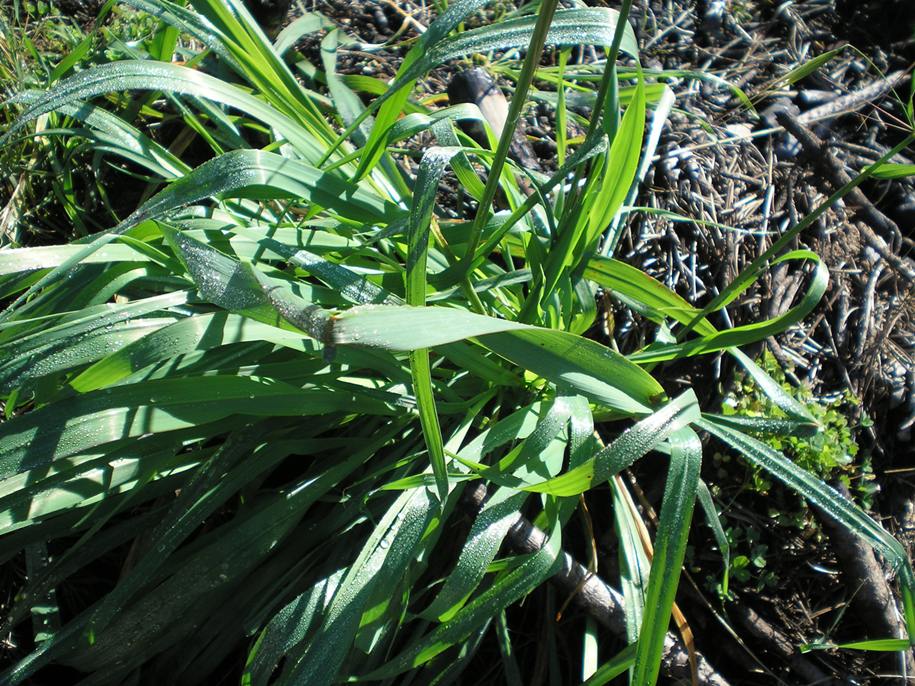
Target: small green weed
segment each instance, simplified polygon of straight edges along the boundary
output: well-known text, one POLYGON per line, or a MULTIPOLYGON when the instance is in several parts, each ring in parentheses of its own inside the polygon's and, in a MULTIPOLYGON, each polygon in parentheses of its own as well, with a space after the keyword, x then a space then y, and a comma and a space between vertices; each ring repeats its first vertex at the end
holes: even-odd
MULTIPOLYGON (((864 507, 868 506, 875 490, 869 455, 863 454, 859 457, 859 447, 854 436, 858 429, 870 426, 871 420, 860 412, 860 399, 847 389, 832 397, 817 397, 807 385, 795 386, 787 380, 785 371, 775 357, 767 352, 760 361, 762 367, 787 392, 804 405, 822 428, 814 436, 768 436, 765 443, 787 455, 798 466, 826 481, 838 480, 851 490, 864 507)), ((734 391, 724 401, 722 411, 724 415, 750 417, 782 417, 786 416, 765 394, 749 376, 742 374, 734 391)), ((749 490, 766 494, 772 487, 772 481, 758 468, 748 467, 749 490)), ((720 465, 723 456, 716 454, 715 459, 720 465)))

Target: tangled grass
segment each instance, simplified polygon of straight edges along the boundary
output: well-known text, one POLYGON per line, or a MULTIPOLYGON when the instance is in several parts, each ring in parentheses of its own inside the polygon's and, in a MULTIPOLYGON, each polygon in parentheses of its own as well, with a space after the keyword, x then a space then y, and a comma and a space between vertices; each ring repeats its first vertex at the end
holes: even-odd
MULTIPOLYGON (((555 0, 536 2, 496 23, 464 31, 463 21, 486 5, 482 0, 456 0, 413 42, 392 84, 337 74, 338 52, 352 40, 321 16, 303 16, 271 43, 238 0, 126 0, 158 20, 154 32, 127 54, 9 98, 3 145, 13 146, 36 133, 85 146, 138 189, 141 202, 115 225, 65 244, 0 250, 0 400, 0 552, 4 560, 27 559, 27 579, 3 617, 2 634, 23 637, 21 654, 2 678, 19 684, 49 665, 68 666, 86 675, 86 683, 136 683, 165 674, 170 683, 207 683, 240 653, 245 684, 312 684, 348 680, 454 682, 492 629, 508 666, 512 658, 505 610, 548 581, 558 567, 569 522, 591 489, 622 487, 612 477, 653 450, 670 456, 652 557, 621 545, 631 646, 597 670, 596 647, 587 648, 582 677, 599 684, 631 666, 634 684, 656 681, 696 499, 702 492, 700 431, 708 432, 857 532, 895 566, 910 634, 915 626, 915 578, 901 545, 865 514, 758 437, 814 434, 820 427, 806 409, 738 349, 797 323, 817 304, 828 274, 813 252, 785 249, 816 213, 788 231, 705 307, 697 308, 642 272, 610 257, 642 157, 647 112, 666 92, 639 72, 636 40, 613 9, 557 9, 555 0), (481 52, 513 62, 515 93, 505 132, 485 150, 460 131, 460 121, 485 121, 474 104, 429 110, 412 98, 419 78, 438 65, 481 52), (722 416, 703 410, 690 389, 671 399, 651 373, 660 363, 723 352, 734 355, 779 410, 777 417, 722 416), (557 135, 559 169, 549 176, 518 168, 507 157, 513 128, 534 82, 553 85, 557 122, 568 121, 567 92, 585 92, 596 105, 581 141, 557 135), (719 331, 708 316, 733 301, 770 265, 788 260, 810 271, 808 291, 790 311, 774 319, 719 331), (657 340, 628 357, 591 339, 597 286, 657 326, 657 340), (62 613, 53 590, 114 555, 120 568, 113 585, 62 613), (320 30, 323 93, 298 80, 282 56, 302 35, 320 30), (521 510, 549 537, 536 553, 498 557, 510 523, 521 510), (452 543, 464 491, 478 481, 490 492, 456 553, 452 543), (596 45, 607 51, 600 80, 568 63, 569 47, 596 45), (438 200, 447 173, 475 203, 472 215, 446 210, 438 200), (414 165, 397 145, 427 131, 435 140, 414 165), (560 55, 559 70, 540 68, 545 45, 560 55), (624 54, 633 66, 617 73, 617 58, 624 54), (366 106, 353 88, 374 95, 366 106)), ((704 514, 717 525, 715 507, 703 496, 704 514)), ((620 513, 620 531, 635 525, 632 514, 620 513)))

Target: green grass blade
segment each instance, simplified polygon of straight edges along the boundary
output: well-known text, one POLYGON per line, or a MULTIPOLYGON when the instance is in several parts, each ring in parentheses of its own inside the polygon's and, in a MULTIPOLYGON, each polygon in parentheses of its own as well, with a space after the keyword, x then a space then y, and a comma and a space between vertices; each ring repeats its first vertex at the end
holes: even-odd
POLYGON ((883 163, 873 171, 873 176, 877 178, 886 179, 895 179, 904 178, 910 176, 915 176, 915 165, 911 164, 883 163))
POLYGON ((626 671, 634 664, 637 644, 631 644, 625 648, 612 658, 606 662, 588 679, 581 686, 602 686, 608 683, 626 671))
POLYGON ((798 234, 812 225, 839 200, 870 177, 879 168, 915 141, 915 134, 910 134, 904 139, 848 183, 836 191, 796 225, 784 233, 768 248, 748 265, 729 286, 714 297, 678 335, 681 339, 703 318, 731 302, 747 289, 758 277, 769 262, 782 250, 793 242, 798 234))
MULTIPOLYGON (((376 108, 380 107, 373 132, 365 147, 365 153, 356 178, 361 178, 377 163, 386 143, 385 133, 403 110, 413 84, 423 73, 448 61, 465 57, 473 54, 528 48, 537 17, 524 17, 465 31, 451 38, 445 39, 445 34, 458 23, 449 18, 445 21, 450 9, 440 18, 442 30, 432 31, 438 20, 424 33, 423 38, 408 54, 388 92, 377 99, 361 116, 365 117, 376 108)), ((603 8, 582 8, 556 12, 545 41, 548 46, 591 44, 608 46, 612 43, 618 16, 616 11, 603 8)), ((633 55, 637 54, 637 44, 631 30, 627 25, 621 49, 633 55)), ((452 3, 456 18, 473 6, 479 6, 478 0, 452 3)), ((352 123, 340 138, 345 139, 361 122, 361 118, 352 123)))
MULTIPOLYGON (((475 520, 454 570, 447 578, 444 585, 428 608, 423 613, 424 617, 441 621, 448 621, 459 611, 463 603, 483 579, 487 567, 495 557, 508 531, 528 497, 528 493, 519 493, 509 488, 500 488, 491 495, 475 520)), ((540 458, 564 427, 570 416, 570 406, 564 401, 556 401, 549 409, 532 433, 519 447, 512 471, 516 476, 520 470, 528 471, 527 462, 540 458)))
POLYGON ((450 620, 440 625, 426 636, 416 641, 386 665, 362 677, 366 679, 390 678, 411 668, 423 664, 442 652, 466 639, 471 632, 499 611, 522 597, 548 578, 558 569, 561 557, 561 531, 554 518, 546 544, 514 569, 503 576, 484 592, 464 607, 450 620))
POLYGON ((5 145, 12 134, 37 117, 65 106, 112 92, 127 90, 159 91, 202 98, 238 109, 272 127, 312 164, 320 159, 323 148, 317 139, 303 130, 293 119, 239 87, 193 69, 169 63, 127 60, 100 65, 63 80, 37 99, 34 94, 13 96, 6 105, 22 103, 26 105, 25 110, 0 138, 0 146, 5 145))
POLYGON ((620 550, 618 557, 621 590, 625 601, 626 639, 633 644, 637 641, 645 606, 645 593, 650 572, 650 564, 641 541, 637 519, 630 505, 631 499, 615 479, 610 479, 609 483, 613 499, 613 519, 620 550))
POLYGON ((329 210, 355 222, 364 223, 388 223, 402 215, 402 210, 392 203, 387 202, 372 192, 303 163, 271 153, 253 150, 236 150, 206 162, 184 177, 175 181, 126 218, 114 231, 122 231, 144 220, 204 199, 213 196, 244 197, 246 193, 257 193, 259 197, 276 198, 299 198, 312 205, 329 210))
MULTIPOLYGON (((406 304, 415 307, 424 307, 426 302, 426 274, 429 238, 436 194, 441 178, 451 159, 457 153, 457 149, 431 148, 423 154, 415 184, 408 233, 408 251, 406 269, 406 304)), ((444 503, 448 493, 448 479, 442 439, 432 386, 428 348, 419 348, 410 352, 410 363, 419 414, 424 436, 437 486, 440 501, 444 503)))
POLYGON ((710 491, 704 481, 700 480, 697 495, 697 499, 701 507, 723 559, 723 567, 721 587, 721 593, 727 598, 729 591, 730 549, 729 542, 710 491))
MULTIPOLYGON (((658 314, 651 319, 660 324, 668 317, 684 324, 689 323, 700 310, 643 271, 612 258, 594 256, 589 259, 584 271, 584 276, 614 293, 620 293, 640 304, 658 314)), ((704 336, 715 334, 718 330, 704 317, 695 327, 697 333, 704 336)))
POLYGON ((331 684, 342 666, 351 645, 370 594, 373 588, 385 588, 402 578, 418 544, 438 507, 434 505, 427 489, 414 489, 401 495, 388 510, 341 581, 317 632, 310 640, 301 660, 284 671, 280 684, 331 684))
POLYGON ((533 327, 453 309, 432 307, 421 308, 374 306, 355 308, 335 316, 333 326, 333 340, 338 345, 359 344, 406 351, 422 347, 432 347, 467 338, 478 338, 481 344, 505 358, 558 384, 566 384, 609 407, 628 413, 645 413, 651 405, 663 398, 663 389, 646 373, 620 355, 590 340, 564 332, 533 327))
POLYGON ((658 677, 665 638, 680 576, 698 487, 702 448, 699 439, 691 429, 683 428, 670 437, 671 457, 654 546, 654 553, 645 602, 645 609, 637 647, 632 683, 641 686, 653 686, 658 677))
MULTIPOLYGON (((673 433, 699 418, 699 411, 695 395, 691 390, 685 392, 657 411, 628 429, 613 442, 591 459, 559 476, 538 484, 530 485, 506 483, 525 490, 565 497, 578 495, 600 484, 629 466, 673 433)), ((487 477, 505 480, 504 476, 486 472, 487 477)))
POLYGON ((710 353, 755 342, 776 334, 803 320, 817 305, 828 287, 828 269, 815 254, 805 251, 797 251, 783 256, 779 261, 790 259, 811 260, 815 263, 812 281, 799 303, 782 314, 762 321, 736 327, 680 343, 668 344, 653 344, 641 351, 630 356, 630 359, 641 364, 646 364, 710 353))

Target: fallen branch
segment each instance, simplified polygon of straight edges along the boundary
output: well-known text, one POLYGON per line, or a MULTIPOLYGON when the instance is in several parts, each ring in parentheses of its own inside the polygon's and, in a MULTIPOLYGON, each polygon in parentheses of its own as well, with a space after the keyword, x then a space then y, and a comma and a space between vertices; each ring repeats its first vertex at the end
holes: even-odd
MULTIPOLYGON (((574 602, 604 627, 625 641, 626 629, 622 596, 599 577, 563 551, 560 570, 550 579, 566 594, 574 594, 574 602)), ((519 513, 507 532, 507 540, 511 547, 520 553, 532 553, 541 549, 547 542, 547 535, 519 513)), ((661 666, 662 671, 673 679, 690 680, 689 654, 680 640, 668 631, 664 646, 664 655, 661 666)), ((729 686, 729 682, 716 671, 701 654, 696 653, 700 683, 712 686, 729 686)), ((487 496, 485 484, 476 484, 464 493, 464 503, 468 510, 478 511, 487 496)))
MULTIPOLYGON (((847 585, 853 593, 853 603, 871 638, 905 637, 905 627, 896 610, 896 603, 885 573, 872 548, 847 528, 840 525, 825 512, 814 506, 815 512, 837 558, 847 585)), ((902 653, 906 672, 909 677, 915 676, 915 659, 910 649, 902 653)), ((833 484, 845 497, 849 497, 847 489, 841 484, 833 484)))
POLYGON ((736 619, 740 625, 771 653, 785 661, 792 673, 808 683, 826 686, 836 681, 808 659, 799 654, 794 643, 783 634, 779 629, 772 625, 759 615, 750 607, 744 603, 734 603, 729 608, 728 614, 736 619))
POLYGON ((824 104, 809 110, 795 118, 798 123, 804 125, 820 121, 856 111, 868 103, 877 99, 904 82, 907 77, 906 73, 902 71, 897 71, 877 81, 870 85, 846 95, 837 97, 824 104))
MULTIPOLYGON (((551 579, 565 594, 577 591, 574 602, 602 625, 622 638, 626 632, 622 596, 598 576, 589 572, 586 567, 576 561, 567 553, 563 551, 561 568, 551 579)), ((672 679, 690 680, 689 654, 681 641, 668 631, 665 641, 661 670, 672 679)), ((545 545, 547 536, 520 514, 508 532, 507 538, 511 546, 519 552, 534 553, 545 545)), ((696 655, 700 683, 712 686, 728 686, 729 682, 715 670, 698 651, 696 655)))

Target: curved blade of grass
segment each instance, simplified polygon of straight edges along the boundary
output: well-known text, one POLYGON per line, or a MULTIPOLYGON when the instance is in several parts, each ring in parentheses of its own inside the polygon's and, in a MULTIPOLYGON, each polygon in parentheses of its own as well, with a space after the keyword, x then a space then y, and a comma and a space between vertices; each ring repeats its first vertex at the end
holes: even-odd
POLYGON ((201 42, 238 71, 242 69, 225 45, 226 36, 210 23, 203 20, 199 14, 168 0, 123 0, 126 4, 156 17, 201 42))
POLYGON ((782 314, 763 321, 732 328, 681 343, 669 344, 653 344, 641 351, 629 356, 629 359, 640 364, 646 364, 715 352, 729 348, 748 344, 781 332, 801 321, 816 307, 826 290, 828 283, 828 269, 814 253, 805 250, 790 252, 777 261, 793 259, 810 260, 815 262, 812 281, 800 302, 782 314))
POLYGON ((685 337, 699 320, 733 301, 756 280, 769 261, 792 242, 799 233, 814 224, 829 208, 872 175, 878 168, 915 141, 915 134, 910 134, 879 159, 834 193, 793 227, 784 233, 765 251, 744 268, 735 280, 700 311, 691 323, 678 333, 678 339, 685 337))
MULTIPOLYGON (((372 135, 367 142, 357 178, 364 176, 375 164, 386 144, 384 134, 403 109, 413 83, 422 74, 445 62, 474 54, 527 48, 538 17, 522 17, 462 32, 451 38, 444 39, 444 34, 432 32, 432 26, 423 36, 423 40, 408 54, 388 92, 375 100, 363 116, 367 116, 374 108, 381 107, 372 135)), ((612 43, 618 15, 616 11, 604 8, 580 8, 556 12, 545 40, 546 45, 568 45, 591 44, 608 46, 612 43)), ((637 45, 631 29, 627 25, 622 48, 633 56, 637 54, 637 45)), ((361 120, 356 120, 340 138, 348 137, 361 120)), ((454 7, 463 7, 464 3, 454 3, 454 7)))
POLYGON ((301 199, 308 203, 330 210, 359 223, 389 223, 402 214, 402 210, 369 191, 303 163, 271 153, 253 150, 236 150, 224 154, 199 166, 192 172, 172 183, 165 189, 145 203, 113 230, 122 231, 146 219, 212 196, 227 196, 244 197, 246 192, 256 192, 256 197, 284 197, 301 199))
POLYGON ((177 291, 163 296, 156 296, 121 305, 113 304, 94 309, 84 316, 25 335, 21 333, 18 337, 0 346, 4 362, 0 370, 0 392, 8 391, 28 381, 63 370, 94 362, 175 321, 177 315, 169 314, 169 310, 187 303, 187 291, 177 291))
POLYGON ((450 620, 440 625, 426 636, 418 640, 384 666, 362 677, 366 679, 390 678, 411 668, 423 664, 442 652, 464 640, 474 629, 490 619, 493 615, 530 592, 558 570, 561 559, 561 529, 554 515, 550 525, 550 533, 546 544, 517 567, 500 578, 488 589, 464 607, 450 620))
MULTIPOLYGON (((477 53, 527 48, 537 16, 520 17, 462 32, 429 48, 419 63, 424 71, 450 60, 477 53)), ((554 46, 595 45, 608 47, 612 44, 617 25, 618 12, 607 8, 591 7, 557 10, 553 16, 544 44, 554 46)), ((637 41, 630 27, 625 25, 620 49, 634 58, 638 55, 637 41)), ((412 70, 420 70, 415 65, 412 70)))
POLYGON ((645 609, 637 647, 632 683, 642 686, 651 686, 656 683, 661 663, 663 647, 682 567, 690 525, 698 487, 702 448, 699 439, 691 429, 683 427, 670 437, 671 456, 654 547, 654 553, 645 601, 645 609))
MULTIPOLYGON (((517 520, 517 516, 529 494, 517 492, 509 488, 499 488, 488 500, 476 518, 453 571, 447 578, 444 585, 430 605, 423 613, 424 617, 445 622, 452 618, 460 610, 463 603, 484 578, 487 567, 495 557, 511 525, 517 520)), ((529 459, 535 459, 542 454, 569 420, 572 409, 566 399, 557 399, 531 434, 519 447, 512 472, 528 471, 526 464, 529 459)))
POLYGON ((795 420, 798 424, 795 430, 804 430, 816 432, 819 428, 818 422, 811 414, 807 407, 792 396, 764 370, 740 350, 736 348, 729 351, 759 386, 768 398, 791 419, 795 420))
MULTIPOLYGON (((451 161, 452 168, 464 191, 478 201, 483 196, 484 186, 472 165, 465 151, 461 149, 456 154, 451 161)), ((430 130, 440 145, 447 148, 456 147, 461 148, 461 143, 453 127, 453 119, 440 119, 430 123, 430 130)), ((485 119, 481 122, 488 132, 488 123, 485 119)))
POLYGON ((612 477, 609 481, 612 497, 613 519, 620 548, 618 558, 621 589, 625 603, 624 607, 626 631, 626 640, 634 645, 637 640, 645 607, 645 596, 651 565, 640 537, 641 522, 637 520, 638 512, 622 480, 612 477))
POLYGON ((282 382, 241 377, 211 376, 185 379, 166 379, 103 390, 62 401, 18 417, 0 425, 0 476, 6 476, 26 470, 42 468, 55 459, 61 459, 106 443, 152 432, 166 432, 215 421, 233 414, 246 414, 256 416, 295 416, 357 411, 369 414, 388 414, 394 411, 385 403, 353 391, 301 389, 282 382))
MULTIPOLYGON (((460 103, 425 113, 413 113, 405 115, 393 123, 385 133, 388 137, 389 144, 401 141, 431 128, 434 124, 444 121, 456 122, 467 121, 475 121, 484 124, 486 120, 475 103, 460 103)), ((444 143, 450 147, 451 143, 444 143)))
MULTIPOLYGON (((114 153, 165 178, 175 178, 186 173, 191 169, 183 161, 168 150, 119 117, 104 109, 90 103, 83 103, 64 104, 56 109, 60 113, 84 123, 92 129, 94 145, 96 149, 114 153)), ((39 102, 45 93, 31 90, 17 94, 18 101, 26 105, 39 102)), ((79 132, 72 129, 65 129, 59 133, 65 135, 79 132)), ((44 134, 51 135, 52 131, 44 134)))
MULTIPOLYGON (((640 305, 650 308, 652 313, 647 315, 660 325, 668 317, 685 324, 691 322, 699 310, 662 284, 640 270, 612 258, 596 257, 588 262, 584 275, 614 293, 619 293, 634 300, 640 305)), ((817 424, 805 406, 796 400, 738 348, 727 349, 748 372, 774 404, 796 421, 793 425, 796 430, 815 428, 817 424)), ((693 329, 701 336, 715 335, 719 331, 704 317, 693 329)))
MULTIPOLYGON (((584 276, 610 291, 622 294, 661 314, 662 320, 655 319, 656 323, 663 323, 663 317, 668 317, 685 324, 692 320, 699 310, 658 281, 641 270, 618 260, 601 256, 592 256, 585 267, 584 276)), ((698 334, 705 336, 715 334, 718 330, 704 318, 694 327, 698 334)))
POLYGON ((721 587, 722 594, 727 598, 729 586, 730 554, 730 545, 723 527, 716 507, 710 491, 704 481, 700 480, 697 495, 698 502, 701 506, 708 524, 711 529, 723 560, 723 567, 721 587))
POLYGON ((72 388, 82 393, 113 385, 137 371, 157 362, 170 359, 195 350, 206 350, 221 346, 245 342, 266 341, 319 356, 320 351, 317 345, 295 332, 287 331, 238 315, 223 312, 213 313, 204 313, 182 319, 159 329, 101 359, 81 373, 69 383, 72 388))
POLYGON ((319 581, 287 605, 270 620, 249 653, 241 683, 248 683, 252 686, 266 686, 276 666, 284 654, 289 652, 298 644, 303 641, 320 616, 325 611, 338 587, 346 570, 340 570, 319 581))
POLYGON ((407 351, 420 347, 433 347, 465 338, 478 338, 481 344, 505 358, 559 384, 565 384, 613 408, 629 413, 643 413, 663 395, 663 390, 652 377, 616 353, 590 340, 565 332, 529 326, 454 309, 434 307, 421 308, 374 306, 354 308, 335 316, 333 320, 333 342, 340 345, 357 344, 407 351))
POLYGON ((272 127, 312 164, 321 159, 324 146, 319 140, 307 133, 297 122, 241 88, 196 70, 174 64, 141 60, 125 60, 97 66, 63 80, 37 99, 34 93, 13 96, 5 104, 25 104, 25 110, 0 138, 0 147, 7 143, 11 135, 38 116, 103 94, 127 90, 151 90, 196 97, 220 103, 237 109, 272 127))
POLYGON ((696 396, 691 390, 685 392, 657 411, 623 432, 616 440, 592 458, 556 477, 537 484, 509 483, 504 475, 496 474, 491 470, 484 470, 483 474, 491 479, 526 491, 539 492, 561 497, 576 496, 604 482, 612 476, 628 467, 676 431, 697 420, 700 416, 696 396))
POLYGON ((298 17, 280 31, 273 43, 274 50, 278 55, 282 55, 295 45, 304 36, 324 30, 331 30, 337 28, 331 20, 319 12, 308 12, 298 17))
POLYGON ((696 423, 737 450, 756 466, 761 467, 828 513, 836 520, 864 537, 890 561, 904 560, 899 543, 867 515, 826 484, 803 470, 779 453, 760 441, 721 424, 718 420, 704 416, 696 423))

